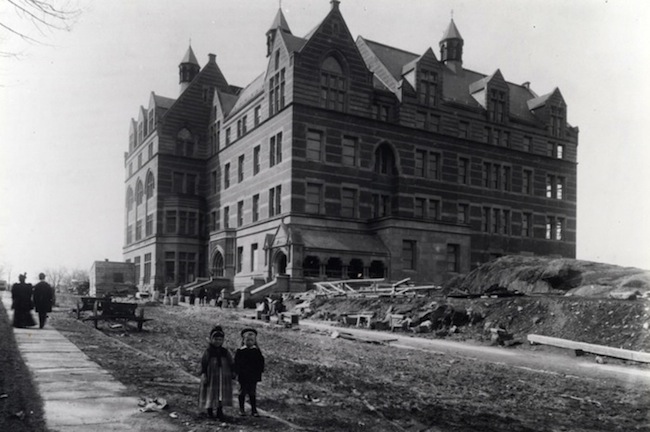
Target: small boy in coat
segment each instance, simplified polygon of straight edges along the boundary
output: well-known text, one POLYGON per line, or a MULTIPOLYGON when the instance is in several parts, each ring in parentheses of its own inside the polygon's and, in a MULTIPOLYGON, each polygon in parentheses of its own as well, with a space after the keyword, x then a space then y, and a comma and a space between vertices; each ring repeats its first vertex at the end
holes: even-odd
POLYGON ((248 394, 250 403, 252 409, 251 414, 256 417, 258 416, 256 400, 256 390, 257 382, 261 381, 262 374, 264 371, 264 358, 257 344, 257 331, 251 328, 247 328, 241 331, 242 339, 242 346, 235 352, 235 362, 234 369, 237 375, 240 384, 239 401, 240 415, 245 416, 245 399, 248 394))

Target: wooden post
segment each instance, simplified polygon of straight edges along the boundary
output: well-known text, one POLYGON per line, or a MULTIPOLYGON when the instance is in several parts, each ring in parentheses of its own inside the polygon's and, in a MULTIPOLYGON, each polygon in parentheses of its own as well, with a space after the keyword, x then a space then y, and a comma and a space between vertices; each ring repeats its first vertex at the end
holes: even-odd
POLYGON ((98 300, 95 300, 93 304, 93 313, 95 328, 98 329, 98 300))

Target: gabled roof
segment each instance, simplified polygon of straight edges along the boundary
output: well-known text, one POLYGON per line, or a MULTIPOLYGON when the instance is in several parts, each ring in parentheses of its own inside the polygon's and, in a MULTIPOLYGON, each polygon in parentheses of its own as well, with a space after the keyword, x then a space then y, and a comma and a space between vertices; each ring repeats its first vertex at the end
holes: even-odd
POLYGON ((284 41, 288 51, 290 55, 294 52, 299 52, 308 40, 303 38, 297 37, 289 33, 281 32, 279 34, 284 41))
POLYGON ((152 93, 153 101, 156 108, 168 109, 172 106, 175 101, 175 99, 165 97, 157 95, 153 92, 152 93))
POLYGON ((218 90, 217 92, 219 97, 220 105, 225 118, 230 112, 235 105, 237 101, 237 96, 227 93, 218 90))
POLYGON ((532 121, 536 120, 534 116, 529 109, 527 103, 531 98, 537 97, 531 90, 524 86, 510 83, 507 83, 509 90, 509 98, 510 114, 519 118, 532 121))
MULTIPOLYGON (((510 115, 533 122, 537 120, 529 108, 531 99, 535 100, 536 94, 526 86, 506 82, 498 69, 490 76, 466 69, 462 69, 456 72, 447 68, 442 68, 443 99, 477 109, 485 107, 471 95, 487 87, 487 83, 495 78, 506 83, 509 89, 509 97, 510 115)), ((361 48, 365 45, 371 50, 373 57, 364 57, 368 67, 375 75, 374 84, 375 88, 387 87, 398 96, 402 76, 411 71, 421 59, 428 55, 429 50, 421 56, 376 42, 365 39, 359 35, 356 45, 361 48), (385 74, 381 76, 383 70, 390 72, 390 77, 385 74), (394 79, 393 83, 385 81, 390 78, 394 79), (376 64, 375 58, 381 64, 376 64)), ((535 106, 541 106, 545 100, 536 102, 535 106)))
POLYGON ((472 94, 484 89, 488 83, 495 79, 502 81, 505 81, 499 69, 497 69, 494 73, 479 80, 470 84, 469 89, 470 93, 472 94))
POLYGON ((406 64, 421 57, 416 54, 388 46, 377 42, 371 41, 367 39, 363 39, 368 46, 396 80, 400 80, 402 73, 402 67, 406 64))
POLYGON ((257 77, 246 87, 239 93, 236 102, 230 111, 233 114, 237 112, 248 104, 253 99, 264 91, 264 82, 265 74, 263 73, 257 77))
POLYGON ((380 90, 391 91, 389 87, 375 74, 373 74, 373 87, 380 90))
POLYGON ((199 66, 199 64, 193 51, 191 46, 189 46, 187 51, 185 55, 181 61, 181 64, 186 63, 190 63, 199 66))
POLYGON ((455 24, 452 18, 448 27, 446 31, 445 31, 441 40, 442 41, 450 39, 461 39, 462 41, 462 37, 455 24))
MULTIPOLYGON (((535 98, 527 101, 528 109, 533 110, 545 105, 549 99, 557 93, 559 94, 559 90, 557 87, 552 91, 544 95, 535 98)), ((559 97, 562 98, 561 93, 559 97)))

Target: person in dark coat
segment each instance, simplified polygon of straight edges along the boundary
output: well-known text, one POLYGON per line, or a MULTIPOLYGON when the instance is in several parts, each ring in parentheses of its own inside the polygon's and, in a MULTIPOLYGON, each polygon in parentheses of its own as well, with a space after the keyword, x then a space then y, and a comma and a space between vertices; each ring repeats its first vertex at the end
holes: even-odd
POLYGON ((199 394, 199 405, 201 409, 205 409, 209 417, 214 417, 214 411, 215 407, 217 411, 216 415, 219 420, 226 421, 223 411, 223 406, 232 406, 233 360, 230 352, 222 346, 224 341, 224 332, 221 326, 215 326, 210 333, 210 343, 203 355, 201 361, 201 378, 199 394))
POLYGON ((236 351, 234 365, 234 370, 237 375, 240 386, 239 401, 240 415, 245 416, 245 401, 246 395, 248 395, 252 411, 251 414, 256 417, 258 416, 256 400, 256 389, 257 383, 261 381, 264 370, 264 358, 257 344, 257 331, 251 328, 247 328, 241 331, 243 345, 236 351))
POLYGON ((19 283, 14 283, 12 286, 12 305, 11 307, 14 311, 13 323, 14 327, 21 328, 30 327, 36 325, 31 313, 33 308, 32 299, 32 285, 26 282, 25 284, 26 274, 19 274, 19 283))
POLYGON ((199 304, 200 305, 204 306, 206 302, 205 303, 206 295, 207 295, 205 287, 201 287, 198 292, 199 304))
POLYGON ((54 304, 54 290, 45 280, 45 273, 39 273, 39 283, 36 284, 33 289, 33 302, 39 317, 39 328, 43 329, 47 318, 47 314, 52 311, 52 308, 54 304))
POLYGON ((192 291, 191 289, 189 296, 189 304, 193 306, 195 303, 196 296, 193 289, 192 291))

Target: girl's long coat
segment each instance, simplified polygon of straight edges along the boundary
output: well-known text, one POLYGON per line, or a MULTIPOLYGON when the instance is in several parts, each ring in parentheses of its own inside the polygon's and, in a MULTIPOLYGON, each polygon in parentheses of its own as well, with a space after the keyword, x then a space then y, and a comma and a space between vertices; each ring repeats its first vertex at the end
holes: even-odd
POLYGON ((222 347, 215 347, 211 346, 206 349, 203 355, 201 362, 201 373, 206 375, 205 383, 200 384, 199 401, 200 409, 217 408, 220 400, 222 406, 233 406, 232 393, 233 365, 233 360, 232 356, 228 350, 222 347))

